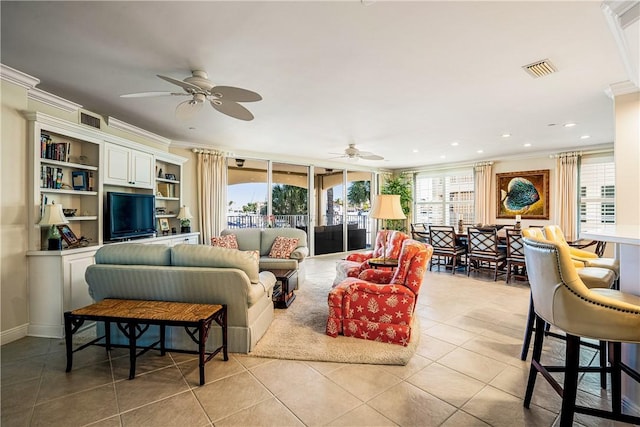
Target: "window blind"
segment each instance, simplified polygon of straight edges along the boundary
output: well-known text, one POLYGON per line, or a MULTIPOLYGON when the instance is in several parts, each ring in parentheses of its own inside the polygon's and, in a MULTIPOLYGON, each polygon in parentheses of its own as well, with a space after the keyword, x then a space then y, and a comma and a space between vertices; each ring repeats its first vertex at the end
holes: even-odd
POLYGON ((591 226, 599 226, 603 224, 610 224, 615 223, 616 212, 615 201, 615 165, 613 156, 597 156, 599 157, 586 158, 581 162, 579 176, 579 208, 580 228, 591 226))

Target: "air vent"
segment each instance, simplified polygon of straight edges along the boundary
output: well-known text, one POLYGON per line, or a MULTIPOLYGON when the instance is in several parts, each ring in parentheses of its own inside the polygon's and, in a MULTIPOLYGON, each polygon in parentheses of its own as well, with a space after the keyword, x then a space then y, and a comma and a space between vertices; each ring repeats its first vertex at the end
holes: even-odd
POLYGON ((551 63, 548 59, 544 59, 522 67, 524 70, 534 78, 542 77, 553 73, 557 71, 555 67, 551 63))
POLYGON ((99 129, 101 128, 100 119, 99 117, 95 117, 90 115, 83 112, 80 112, 80 121, 81 123, 94 128, 99 129))

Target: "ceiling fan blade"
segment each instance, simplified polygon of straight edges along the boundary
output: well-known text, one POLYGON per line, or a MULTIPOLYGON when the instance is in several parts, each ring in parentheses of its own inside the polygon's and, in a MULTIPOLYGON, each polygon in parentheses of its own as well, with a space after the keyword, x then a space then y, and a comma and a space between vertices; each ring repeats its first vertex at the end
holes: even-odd
POLYGON ((179 93, 165 92, 157 91, 155 92, 147 92, 133 93, 120 95, 120 97, 126 98, 130 98, 153 97, 164 96, 181 95, 179 96, 185 95, 189 95, 185 93, 179 93))
POLYGON ((201 110, 204 102, 199 102, 193 99, 180 103, 176 108, 175 113, 176 118, 183 120, 187 120, 191 118, 201 110))
POLYGON ((212 95, 223 99, 238 102, 254 102, 262 100, 262 97, 258 93, 248 90, 240 88, 228 86, 216 86, 211 89, 212 95))
POLYGON ((359 157, 366 160, 383 160, 384 158, 382 156, 376 155, 372 153, 366 153, 361 152, 359 156, 357 157, 359 157))
POLYGON ((241 105, 233 101, 224 100, 218 99, 214 99, 210 101, 213 108, 222 113, 237 119, 248 121, 253 120, 254 116, 251 112, 241 105))
POLYGON ((195 91, 196 92, 201 92, 202 90, 201 88, 193 84, 162 75, 158 75, 156 76, 166 81, 179 86, 186 90, 186 91, 190 93, 195 91))

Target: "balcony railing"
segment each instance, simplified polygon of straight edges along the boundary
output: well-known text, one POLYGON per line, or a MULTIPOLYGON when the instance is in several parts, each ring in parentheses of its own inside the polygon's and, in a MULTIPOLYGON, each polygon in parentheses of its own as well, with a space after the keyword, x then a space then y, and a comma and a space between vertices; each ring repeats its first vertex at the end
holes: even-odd
MULTIPOLYGON (((267 228, 271 227, 282 228, 307 228, 309 220, 307 215, 275 215, 270 218, 266 215, 227 215, 227 227, 231 229, 238 228, 267 228)), ((368 215, 347 215, 347 223, 351 225, 355 224, 357 229, 365 229, 367 238, 367 246, 371 247, 371 222, 368 215)), ((339 225, 343 223, 343 219, 342 215, 324 216, 320 225, 339 225)))

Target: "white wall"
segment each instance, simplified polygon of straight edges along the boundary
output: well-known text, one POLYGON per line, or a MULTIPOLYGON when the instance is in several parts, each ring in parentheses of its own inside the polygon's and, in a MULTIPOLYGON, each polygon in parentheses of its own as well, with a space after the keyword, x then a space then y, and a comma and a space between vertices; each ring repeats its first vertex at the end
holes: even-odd
POLYGON ((492 168, 492 191, 491 208, 493 223, 502 224, 512 224, 516 221, 509 219, 497 219, 497 199, 498 199, 496 183, 496 174, 501 173, 541 170, 550 169, 549 184, 549 204, 548 208, 549 216, 549 220, 535 220, 523 219, 521 222, 521 227, 526 228, 532 225, 538 225, 557 224, 557 220, 555 216, 555 211, 557 196, 554 192, 556 177, 556 160, 547 156, 537 157, 513 160, 495 161, 492 168))
POLYGON ((28 320, 27 283, 27 262, 25 254, 28 245, 27 232, 27 129, 26 121, 19 113, 27 107, 26 89, 2 81, 0 88, 2 92, 0 166, 0 245, 0 289, 1 313, 0 320, 3 336, 19 337, 25 334, 28 320))
POLYGON ((616 195, 616 224, 640 225, 640 91, 615 97, 615 131, 616 195))

